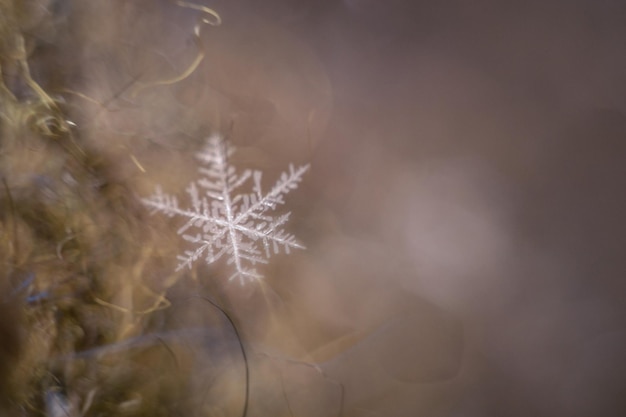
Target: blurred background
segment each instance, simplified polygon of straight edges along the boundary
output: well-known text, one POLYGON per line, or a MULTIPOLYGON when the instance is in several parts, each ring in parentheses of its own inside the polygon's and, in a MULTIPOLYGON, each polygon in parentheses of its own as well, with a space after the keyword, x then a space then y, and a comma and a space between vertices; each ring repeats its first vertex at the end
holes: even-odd
MULTIPOLYGON (((142 197, 158 185, 185 200, 184 188, 196 175, 192 155, 210 131, 224 131, 238 150, 232 161, 236 167, 262 169, 268 188, 289 163, 312 165, 302 185, 287 196, 284 210, 292 212, 288 227, 308 249, 276 258, 265 268, 263 284, 241 287, 220 281, 219 269, 202 267, 166 286, 178 328, 215 326, 215 309, 186 302, 188 293, 217 298, 234 317, 249 355, 250 377, 249 415, 430 417, 626 415, 626 327, 626 220, 624 157, 626 153, 626 3, 614 0, 539 1, 299 0, 206 0, 198 3, 216 10, 222 18, 221 26, 202 25, 197 38, 192 31, 202 13, 164 0, 135 2, 116 0, 106 3, 67 1, 54 2, 54 28, 31 56, 33 76, 52 91, 65 89, 65 108, 83 144, 109 163, 106 177, 142 197), (167 85, 197 58, 200 50, 204 60, 185 78, 167 85)), ((244 381, 232 363, 241 363, 230 332, 218 349, 215 334, 185 340, 181 351, 202 349, 197 358, 224 356, 227 369, 208 375, 198 369, 215 366, 192 358, 188 364, 196 389, 212 399, 232 397, 229 412, 207 411, 208 415, 238 415, 244 381)), ((175 224, 155 216, 141 220, 154 232, 136 245, 158 245, 160 267, 148 271, 163 275, 179 250, 175 224)))
POLYGON ((325 351, 327 374, 345 383, 345 415, 364 416, 573 416, 626 414, 626 370, 621 358, 626 348, 625 213, 626 63, 623 52, 626 35, 626 5, 617 1, 502 1, 446 2, 401 0, 273 1, 214 2, 226 22, 219 32, 232 54, 265 62, 269 88, 258 94, 268 107, 266 118, 255 124, 252 114, 238 113, 233 136, 273 137, 267 141, 307 141, 292 152, 306 155, 313 168, 305 186, 309 201, 293 211, 302 239, 310 249, 284 261, 288 268, 276 276, 277 291, 288 306, 293 329, 308 352, 325 351), (266 133, 276 127, 290 137, 266 133))
POLYGON ((257 138, 277 124, 291 139, 281 139, 282 133, 269 135, 277 141, 309 141, 294 151, 306 154, 314 167, 308 180, 308 199, 295 213, 294 222, 304 222, 300 236, 310 249, 289 259, 289 276, 278 283, 301 343, 312 352, 345 335, 355 335, 330 349, 327 373, 346 384, 345 414, 369 416, 573 416, 626 414, 626 369, 620 359, 626 349, 625 213, 626 63, 624 56, 626 6, 616 1, 443 2, 398 0, 284 1, 214 3, 225 19, 239 36, 255 38, 257 43, 231 38, 226 22, 220 33, 234 42, 229 51, 245 50, 240 59, 272 60, 266 69, 271 87, 259 94, 267 103, 270 127, 254 125, 251 115, 239 112, 233 135, 251 128, 257 138))

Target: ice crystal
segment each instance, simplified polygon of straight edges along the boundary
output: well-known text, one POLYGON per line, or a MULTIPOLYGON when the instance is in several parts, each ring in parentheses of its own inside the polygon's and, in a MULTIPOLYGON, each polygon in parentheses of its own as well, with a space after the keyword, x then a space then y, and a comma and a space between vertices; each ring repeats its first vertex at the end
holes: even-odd
POLYGON ((282 227, 289 219, 290 212, 276 216, 272 214, 277 206, 284 204, 284 196, 290 191, 297 188, 309 165, 295 167, 290 165, 288 172, 284 172, 268 193, 263 193, 261 185, 262 172, 257 170, 245 170, 240 175, 228 161, 235 149, 218 134, 207 138, 206 146, 196 155, 202 165, 198 170, 200 177, 190 183, 186 190, 190 199, 190 208, 180 208, 177 197, 164 193, 159 186, 151 196, 142 200, 154 213, 160 212, 172 217, 177 216, 187 220, 176 232, 194 247, 178 257, 177 271, 187 267, 191 268, 192 264, 203 256, 209 265, 224 257, 234 271, 229 280, 238 278, 242 284, 262 277, 255 268, 255 264, 266 264, 273 253, 289 253, 292 248, 304 249, 294 236, 285 232, 282 227), (239 192, 241 188, 251 181, 252 193, 239 192))

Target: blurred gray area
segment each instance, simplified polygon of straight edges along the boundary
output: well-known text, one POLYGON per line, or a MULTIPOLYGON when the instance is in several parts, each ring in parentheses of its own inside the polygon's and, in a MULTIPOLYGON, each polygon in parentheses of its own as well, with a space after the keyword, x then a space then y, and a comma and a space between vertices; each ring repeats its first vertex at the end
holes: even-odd
POLYGON ((626 3, 618 1, 452 1, 368 0, 316 1, 274 0, 233 2, 217 1, 212 4, 229 23, 250 15, 293 36, 317 58, 330 83, 329 116, 308 147, 313 170, 306 189, 314 203, 296 210, 309 251, 287 262, 296 276, 279 281, 285 291, 277 290, 292 309, 303 345, 313 349, 349 333, 364 333, 320 362, 327 375, 345 386, 344 416, 626 416, 625 318, 626 179, 623 160, 626 155, 626 3))

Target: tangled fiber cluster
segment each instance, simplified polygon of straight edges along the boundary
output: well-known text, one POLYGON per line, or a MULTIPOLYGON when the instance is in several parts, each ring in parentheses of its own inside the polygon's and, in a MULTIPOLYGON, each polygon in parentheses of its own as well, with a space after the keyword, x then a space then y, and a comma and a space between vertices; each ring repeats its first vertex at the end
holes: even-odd
POLYGON ((143 167, 135 154, 157 147, 149 136, 157 130, 153 107, 142 113, 142 99, 173 114, 183 106, 175 100, 166 101, 177 92, 170 87, 193 72, 203 55, 197 43, 202 25, 219 23, 218 15, 197 5, 198 23, 188 29, 190 63, 158 73, 160 67, 135 51, 151 51, 145 40, 155 36, 154 26, 136 22, 152 22, 164 7, 194 9, 194 5, 182 2, 94 2, 39 0, 1 0, 0 11, 0 263, 0 416, 108 416, 232 415, 246 401, 241 390, 232 398, 225 394, 234 385, 242 387, 241 357, 230 355, 236 335, 223 313, 208 301, 194 297, 193 281, 185 282, 185 291, 179 289, 182 274, 173 275, 169 242, 160 224, 146 222, 147 212, 136 197, 143 167))

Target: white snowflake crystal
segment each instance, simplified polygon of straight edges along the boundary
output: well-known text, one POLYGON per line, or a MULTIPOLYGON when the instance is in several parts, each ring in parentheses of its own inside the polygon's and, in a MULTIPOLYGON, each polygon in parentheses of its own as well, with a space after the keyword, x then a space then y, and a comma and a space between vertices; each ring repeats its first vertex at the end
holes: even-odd
POLYGON ((278 205, 284 204, 284 195, 298 187, 304 173, 309 169, 309 164, 296 168, 291 164, 288 172, 284 172, 269 192, 263 194, 261 186, 262 171, 246 170, 240 174, 228 162, 235 149, 218 134, 207 138, 206 146, 196 154, 203 166, 199 168, 200 178, 190 183, 186 190, 190 198, 191 208, 180 208, 176 197, 164 193, 158 186, 154 194, 142 200, 154 213, 161 212, 171 217, 178 216, 186 219, 185 224, 176 232, 195 247, 178 256, 179 262, 176 271, 189 267, 202 256, 209 265, 224 257, 228 265, 232 265, 234 272, 228 280, 239 278, 241 284, 263 277, 255 269, 255 264, 266 264, 273 253, 290 253, 291 248, 304 249, 291 234, 286 233, 282 228, 289 218, 290 213, 275 216, 271 215, 278 205), (252 193, 236 192, 252 179, 252 193))

